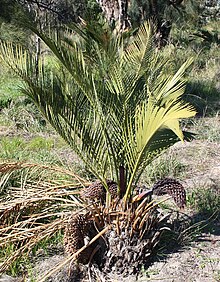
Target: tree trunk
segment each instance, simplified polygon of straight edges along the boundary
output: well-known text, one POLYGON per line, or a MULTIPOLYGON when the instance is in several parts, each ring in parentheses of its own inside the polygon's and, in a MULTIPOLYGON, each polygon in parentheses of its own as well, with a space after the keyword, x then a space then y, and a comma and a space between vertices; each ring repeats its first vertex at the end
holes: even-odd
MULTIPOLYGON (((159 49, 167 44, 171 28, 171 22, 162 20, 160 16, 158 4, 158 0, 149 0, 149 11, 152 18, 155 23, 157 28, 156 35, 157 46, 159 49)), ((181 0, 178 2, 182 2, 182 0, 181 0)))
POLYGON ((106 18, 110 24, 111 25, 115 28, 120 31, 122 31, 129 27, 130 27, 130 23, 128 19, 128 6, 130 1, 128 0, 97 0, 97 1, 101 8, 106 18))

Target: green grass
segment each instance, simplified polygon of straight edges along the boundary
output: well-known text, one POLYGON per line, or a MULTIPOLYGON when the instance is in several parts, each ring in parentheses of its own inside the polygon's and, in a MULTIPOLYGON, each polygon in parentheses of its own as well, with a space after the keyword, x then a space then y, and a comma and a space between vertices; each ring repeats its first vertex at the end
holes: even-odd
POLYGON ((19 89, 22 84, 21 80, 13 75, 13 74, 1 66, 0 69, 0 109, 4 108, 9 106, 11 102, 16 100, 21 94, 19 90, 19 89))
MULTIPOLYGON (((35 245, 31 252, 27 252, 20 257, 15 260, 10 266, 7 272, 10 275, 14 277, 27 273, 29 278, 32 282, 36 281, 34 276, 33 267, 33 262, 39 255, 39 253, 45 257, 48 257, 57 247, 57 245, 62 243, 63 241, 63 232, 59 231, 58 230, 51 238, 47 238, 35 245)), ((10 255, 11 254, 16 250, 16 246, 12 244, 11 244, 3 248, 0 248, 0 264, 1 262, 1 257, 5 257, 10 255)))
POLYGON ((149 165, 146 168, 140 180, 140 182, 149 184, 151 185, 157 181, 157 180, 162 179, 166 177, 176 178, 180 178, 184 173, 185 167, 183 163, 182 164, 180 160, 178 160, 174 153, 170 151, 170 153, 163 154, 149 165))
POLYGON ((43 251, 45 255, 46 256, 50 255, 51 251, 51 249, 54 249, 54 247, 56 248, 58 244, 62 244, 63 240, 63 232, 60 230, 54 234, 51 238, 47 238, 43 240, 36 245, 34 247, 32 250, 32 255, 35 256, 37 255, 39 250, 43 250, 43 251))
POLYGON ((0 124, 5 124, 9 126, 14 127, 17 129, 24 130, 22 131, 37 133, 41 131, 48 131, 48 127, 46 127, 46 122, 36 107, 30 100, 23 96, 19 96, 19 97, 12 101, 10 103, 8 106, 2 109, 0 117, 0 124))
MULTIPOLYGON (((17 259, 13 262, 11 263, 7 272, 10 275, 14 277, 15 277, 24 271, 25 271, 24 266, 25 268, 30 267, 31 261, 30 263, 30 259, 28 259, 28 256, 22 256, 22 257, 17 259)), ((1 263, 1 258, 5 257, 11 254, 16 250, 16 246, 12 244, 6 246, 5 247, 0 249, 0 261, 1 263)))
POLYGON ((56 135, 50 135, 44 132, 40 132, 38 136, 31 134, 32 135, 8 136, 4 136, 0 138, 0 161, 3 162, 7 161, 18 162, 37 163, 45 165, 59 166, 68 168, 83 177, 88 177, 89 173, 84 165, 65 142, 62 138, 56 135))
POLYGON ((209 142, 219 142, 220 140, 220 117, 217 113, 213 118, 202 118, 199 120, 195 120, 195 124, 194 127, 197 131, 198 137, 198 139, 203 140, 205 140, 209 142))
POLYGON ((210 216, 214 214, 220 215, 219 209, 220 205, 220 191, 218 187, 211 187, 207 189, 206 187, 198 187, 189 193, 188 196, 187 203, 188 201, 188 206, 198 213, 208 216, 210 216))
POLYGON ((186 76, 188 83, 186 89, 185 99, 195 106, 200 116, 208 115, 211 116, 215 115, 219 111, 220 101, 220 74, 219 70, 220 58, 220 49, 218 44, 203 42, 197 38, 192 38, 189 41, 189 35, 186 30, 182 30, 182 37, 178 30, 178 39, 175 39, 174 42, 166 46, 163 51, 164 57, 171 62, 169 69, 167 71, 168 73, 177 70, 181 64, 185 62, 189 58, 193 57, 194 61, 186 76))
POLYGON ((219 142, 220 140, 220 116, 218 112, 212 117, 196 117, 182 122, 182 126, 188 130, 193 132, 196 133, 196 140, 203 140, 207 142, 219 142))
POLYGON ((32 160, 34 162, 40 162, 40 163, 44 162, 51 163, 59 163, 59 159, 54 156, 52 152, 54 145, 54 140, 50 138, 39 137, 35 137, 29 140, 27 140, 23 137, 12 136, 14 137, 2 137, 0 141, 0 158, 9 160, 20 161, 28 161, 32 160))

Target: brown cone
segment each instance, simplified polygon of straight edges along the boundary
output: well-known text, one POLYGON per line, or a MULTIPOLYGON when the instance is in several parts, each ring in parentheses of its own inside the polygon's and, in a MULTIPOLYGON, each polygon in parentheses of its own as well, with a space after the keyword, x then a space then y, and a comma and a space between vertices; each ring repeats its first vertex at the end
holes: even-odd
MULTIPOLYGON (((100 181, 96 181, 88 187, 81 190, 81 197, 86 200, 99 200, 104 201, 105 199, 106 194, 106 190, 102 183, 100 181)), ((114 181, 110 180, 108 180, 106 181, 110 193, 113 198, 117 197, 118 193, 117 185, 114 181)))
MULTIPOLYGON (((91 224, 86 218, 85 216, 77 214, 72 214, 70 217, 65 229, 64 237, 64 241, 65 251, 71 255, 78 251, 81 247, 82 248, 85 244, 84 240, 87 234, 87 232, 91 224)), ((80 262, 84 264, 88 263, 90 256, 92 252, 92 247, 90 246, 87 248, 77 256, 78 263, 79 262, 80 262)))
POLYGON ((171 196, 174 200, 176 204, 179 208, 183 208, 186 204, 186 192, 182 184, 178 181, 174 179, 168 178, 166 178, 157 182, 156 182, 152 188, 153 194, 158 195, 158 196, 167 194, 171 196))

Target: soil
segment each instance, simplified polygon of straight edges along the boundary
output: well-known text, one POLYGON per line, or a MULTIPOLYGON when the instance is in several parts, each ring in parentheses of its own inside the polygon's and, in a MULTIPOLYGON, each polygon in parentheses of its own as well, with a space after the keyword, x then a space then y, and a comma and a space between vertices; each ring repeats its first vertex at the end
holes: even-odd
POLYGON ((183 248, 177 252, 175 252, 167 256, 165 260, 158 261, 148 268, 147 272, 150 277, 150 281, 177 282, 189 281, 202 282, 209 282, 220 281, 220 236, 212 234, 202 234, 200 241, 195 242, 191 244, 191 246, 183 248))

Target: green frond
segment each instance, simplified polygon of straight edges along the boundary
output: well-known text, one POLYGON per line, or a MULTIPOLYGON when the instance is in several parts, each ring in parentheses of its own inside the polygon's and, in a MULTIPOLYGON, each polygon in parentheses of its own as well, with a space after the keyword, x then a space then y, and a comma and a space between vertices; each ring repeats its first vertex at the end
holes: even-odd
POLYGON ((53 54, 53 60, 57 62, 52 67, 46 64, 43 56, 38 62, 39 73, 36 75, 36 63, 34 54, 30 54, 22 48, 8 43, 0 42, 0 56, 2 61, 6 62, 24 81, 23 93, 31 98, 46 118, 86 164, 93 174, 105 184, 105 180, 109 175, 120 184, 119 168, 124 167, 127 177, 127 190, 125 196, 127 202, 132 192, 132 185, 137 182, 145 166, 169 147, 191 134, 182 132, 179 123, 181 119, 194 116, 196 112, 190 105, 183 102, 182 97, 185 88, 184 73, 192 62, 191 58, 172 76, 166 74, 166 67, 168 63, 154 47, 153 32, 154 27, 147 22, 124 44, 122 35, 110 32, 107 28, 98 27, 97 32, 84 22, 84 26, 74 25, 61 36, 46 35, 39 31, 35 27, 31 27, 32 31, 41 38, 53 54))

